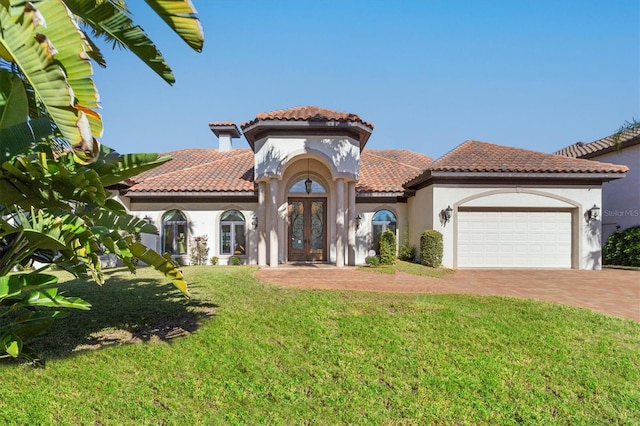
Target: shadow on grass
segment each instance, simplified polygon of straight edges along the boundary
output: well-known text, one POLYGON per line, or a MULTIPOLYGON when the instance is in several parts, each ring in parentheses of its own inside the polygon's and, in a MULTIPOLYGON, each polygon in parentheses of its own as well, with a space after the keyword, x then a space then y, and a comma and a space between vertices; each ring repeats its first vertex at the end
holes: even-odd
MULTIPOLYGON (((168 341, 177 337, 189 335, 197 329, 205 318, 214 316, 218 306, 212 303, 187 298, 163 277, 159 274, 145 273, 149 278, 129 274, 127 270, 120 269, 105 272, 106 282, 103 286, 82 280, 75 280, 63 283, 59 288, 68 295, 80 297, 93 305, 90 311, 67 310, 68 316, 58 320, 43 334, 30 341, 29 345, 42 356, 48 359, 67 356, 81 351, 98 349, 105 346, 148 341, 168 341)), ((190 283, 194 288, 198 283, 190 283)))

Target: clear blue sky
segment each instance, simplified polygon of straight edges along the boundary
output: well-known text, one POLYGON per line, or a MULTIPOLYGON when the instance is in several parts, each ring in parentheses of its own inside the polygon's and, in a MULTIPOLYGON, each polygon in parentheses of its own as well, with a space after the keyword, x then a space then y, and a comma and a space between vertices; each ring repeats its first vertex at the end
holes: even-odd
MULTIPOLYGON (((192 51, 159 20, 141 0, 129 0, 136 20, 155 40, 174 71, 178 82, 170 87, 127 52, 105 50, 109 68, 96 70, 96 82, 101 94, 105 131, 102 142, 121 152, 162 152, 189 147, 217 147, 217 140, 207 127, 210 121, 232 120, 238 124, 253 119, 257 113, 301 105, 312 105, 353 113, 376 126, 367 148, 403 148, 439 157, 468 138, 546 152, 550 152, 577 141, 591 141, 611 134, 627 120, 640 119, 640 2, 636 0, 598 1, 377 1, 369 0, 293 1, 193 0, 205 31, 205 48, 200 55, 192 51)), ((234 141, 236 147, 249 147, 244 139, 234 141)))

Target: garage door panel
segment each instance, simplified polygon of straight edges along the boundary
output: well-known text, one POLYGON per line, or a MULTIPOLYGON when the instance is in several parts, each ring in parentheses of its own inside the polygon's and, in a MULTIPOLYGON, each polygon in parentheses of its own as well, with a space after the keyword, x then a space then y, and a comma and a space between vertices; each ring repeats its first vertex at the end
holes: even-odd
POLYGON ((459 211, 457 219, 458 223, 457 266, 462 267, 534 267, 571 268, 571 213, 566 211, 561 212, 489 211, 459 211))

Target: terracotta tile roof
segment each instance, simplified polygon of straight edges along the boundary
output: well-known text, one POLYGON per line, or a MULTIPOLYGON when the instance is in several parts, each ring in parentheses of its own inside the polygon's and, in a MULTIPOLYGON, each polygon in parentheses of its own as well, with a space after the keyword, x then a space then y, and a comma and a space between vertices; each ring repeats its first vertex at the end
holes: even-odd
POLYGON ((256 118, 250 121, 240 124, 243 130, 261 120, 304 121, 326 121, 349 122, 356 122, 361 123, 373 129, 373 124, 362 120, 358 115, 350 113, 340 112, 324 108, 313 106, 299 106, 296 107, 257 114, 256 118))
MULTIPOLYGON (((136 177, 128 191, 132 195, 143 192, 237 192, 256 191, 253 181, 254 153, 247 149, 236 149, 226 152, 220 152, 216 149, 186 149, 166 153, 174 159, 136 177)), ((405 150, 368 150, 362 153, 360 168, 360 180, 356 188, 358 192, 404 192, 403 184, 423 172, 431 164, 432 159, 425 155, 405 150)))
POLYGON ((174 159, 134 178, 136 183, 129 189, 129 193, 150 192, 246 192, 256 191, 253 180, 254 174, 254 153, 248 149, 236 149, 222 153, 216 149, 186 149, 166 153, 174 159))
POLYGON ((636 128, 617 133, 589 143, 579 142, 572 144, 553 153, 559 155, 576 158, 590 158, 627 146, 640 144, 640 129, 636 128))
MULTIPOLYGON (((544 173, 625 173, 628 167, 572 158, 475 141, 467 141, 436 161, 425 155, 405 150, 367 150, 361 153, 360 178, 356 186, 357 193, 402 193, 405 189, 403 185, 433 171, 450 172, 544 173)), ((255 192, 256 186, 253 181, 254 173, 254 153, 248 149, 236 149, 223 153, 215 149, 185 149, 166 153, 174 159, 157 168, 135 177, 129 190, 130 194, 154 192, 172 193, 225 192, 255 192)))
POLYGON ((431 165, 432 159, 425 155, 405 150, 366 150, 361 153, 360 170, 360 177, 356 187, 356 192, 404 192, 403 184, 416 177, 431 165))
POLYGON ((487 172, 510 173, 623 173, 629 170, 626 166, 615 165, 587 160, 570 158, 556 155, 476 141, 467 141, 434 162, 431 167, 431 171, 454 172, 487 172))

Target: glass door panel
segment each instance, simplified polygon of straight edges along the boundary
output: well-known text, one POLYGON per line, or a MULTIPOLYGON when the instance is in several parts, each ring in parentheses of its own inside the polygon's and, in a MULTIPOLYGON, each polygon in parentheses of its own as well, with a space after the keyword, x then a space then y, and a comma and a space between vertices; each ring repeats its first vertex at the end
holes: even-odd
POLYGON ((304 224, 305 220, 304 209, 304 201, 291 201, 289 204, 290 227, 289 225, 289 259, 295 261, 301 261, 305 260, 305 247, 304 224))
POLYGON ((325 207, 326 201, 317 199, 290 199, 289 204, 289 261, 324 261, 326 257, 325 255, 326 237, 326 211, 325 207))

